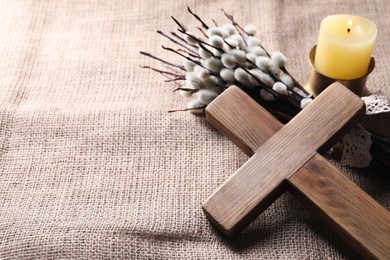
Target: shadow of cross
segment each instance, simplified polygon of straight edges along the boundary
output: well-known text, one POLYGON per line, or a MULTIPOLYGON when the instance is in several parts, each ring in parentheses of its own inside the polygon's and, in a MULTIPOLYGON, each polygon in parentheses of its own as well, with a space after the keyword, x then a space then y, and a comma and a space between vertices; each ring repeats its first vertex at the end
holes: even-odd
POLYGON ((364 114, 364 102, 338 82, 329 87, 301 112, 284 126, 264 109, 237 87, 230 87, 207 107, 206 116, 214 126, 227 136, 247 154, 253 156, 201 205, 207 217, 213 223, 227 236, 233 236, 249 224, 287 189, 314 211, 360 254, 368 258, 385 259, 390 256, 390 213, 378 203, 321 156, 317 152, 326 151, 357 122, 358 118, 364 114))

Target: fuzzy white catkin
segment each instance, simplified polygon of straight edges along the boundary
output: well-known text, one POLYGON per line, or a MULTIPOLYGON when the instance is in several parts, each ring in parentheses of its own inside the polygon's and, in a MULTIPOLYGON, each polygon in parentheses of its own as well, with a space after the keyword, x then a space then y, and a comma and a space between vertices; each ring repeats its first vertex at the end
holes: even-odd
POLYGON ((193 74, 193 75, 197 76, 198 71, 203 68, 201 67, 203 66, 197 65, 195 67, 194 65, 193 74))
POLYGON ((207 59, 213 56, 212 55, 210 52, 209 52, 201 48, 199 48, 199 52, 198 50, 199 56, 203 59, 207 59))
POLYGON ((249 49, 250 53, 252 53, 258 56, 266 56, 266 52, 262 47, 258 46, 254 46, 249 49))
POLYGON ((233 68, 236 64, 236 60, 235 56, 232 56, 234 55, 227 53, 223 53, 221 57, 221 61, 224 66, 228 68, 233 68))
POLYGON ((200 68, 195 72, 198 77, 202 80, 203 80, 210 76, 210 72, 206 69, 203 68, 199 66, 200 68))
POLYGON ((187 33, 185 36, 185 40, 189 43, 192 44, 196 44, 198 43, 196 35, 192 34, 194 33, 188 32, 187 33))
POLYGON ((299 94, 299 95, 303 97, 307 97, 308 95, 302 90, 296 87, 295 89, 294 87, 294 91, 299 94))
POLYGON ((217 48, 221 48, 222 47, 224 43, 223 38, 217 35, 214 35, 210 36, 210 37, 208 41, 211 45, 217 48))
POLYGON ((261 82, 262 73, 263 75, 262 71, 261 71, 257 69, 252 69, 249 71, 250 73, 248 76, 249 82, 253 85, 259 85, 259 79, 261 82))
POLYGON ((201 82, 201 81, 197 76, 195 73, 191 72, 186 74, 185 87, 191 89, 200 89, 202 87, 201 82))
POLYGON ((256 28, 253 24, 249 24, 245 26, 244 29, 245 32, 250 35, 255 35, 256 33, 256 28))
POLYGON ((249 37, 248 36, 247 41, 248 47, 261 46, 261 42, 260 41, 257 37, 251 37, 253 36, 249 37))
POLYGON ((210 79, 214 81, 215 83, 215 85, 223 85, 223 83, 221 79, 219 79, 221 78, 213 75, 209 77, 211 78, 210 79))
POLYGON ((190 91, 183 90, 179 90, 179 95, 183 97, 187 98, 192 96, 192 92, 190 91))
POLYGON ((239 49, 245 52, 248 52, 248 48, 247 44, 243 41, 241 41, 240 43, 239 41, 238 49, 239 49))
POLYGON ((188 110, 193 114, 202 114, 204 110, 204 104, 197 98, 195 98, 187 103, 187 109, 191 109, 192 110, 188 110))
POLYGON ((253 63, 255 63, 257 56, 255 53, 247 53, 246 56, 247 59, 253 63))
POLYGON ((209 78, 205 78, 202 82, 202 84, 205 88, 209 88, 209 89, 214 87, 216 84, 215 79, 214 81, 211 77, 207 77, 209 78))
POLYGON ((268 75, 270 74, 264 73, 262 74, 261 75, 261 81, 266 85, 270 87, 272 87, 275 81, 273 80, 271 76, 268 75))
POLYGON ((190 60, 186 59, 184 61, 184 66, 187 72, 191 72, 193 71, 195 66, 196 66, 196 64, 190 60))
POLYGON ((301 108, 303 109, 313 101, 313 99, 309 98, 303 98, 300 103, 301 108))
POLYGON ((265 72, 267 72, 271 64, 271 60, 267 57, 263 56, 260 56, 256 58, 256 62, 255 63, 257 67, 261 70, 265 72))
POLYGON ((246 61, 246 53, 243 51, 238 49, 234 49, 230 51, 229 54, 233 55, 235 58, 237 63, 241 64, 239 65, 244 65, 246 61))
POLYGON ((233 35, 235 32, 235 27, 231 24, 225 24, 221 27, 223 28, 227 31, 229 35, 233 35))
POLYGON ((199 81, 192 81, 188 79, 186 79, 185 82, 185 88, 192 89, 200 89, 201 87, 201 85, 199 81))
POLYGON ((271 73, 278 74, 280 72, 280 68, 278 67, 271 61, 270 65, 268 69, 268 71, 273 72, 271 73))
POLYGON ((227 43, 228 44, 233 48, 236 48, 239 44, 237 40, 233 38, 230 37, 225 40, 227 43))
POLYGON ((237 34, 234 34, 232 35, 228 38, 226 39, 232 39, 236 41, 237 41, 237 47, 244 45, 244 42, 241 36, 237 34))
MULTIPOLYGON (((193 72, 188 72, 190 73, 186 73, 186 79, 190 80, 191 81, 199 81, 199 79, 195 73, 193 72)), ((199 66, 197 65, 197 67, 201 67, 199 66)), ((195 68, 194 68, 195 70, 197 69, 195 68)))
POLYGON ((280 75, 280 77, 281 81, 289 87, 293 87, 294 83, 292 77, 287 74, 284 74, 280 75))
POLYGON ((219 59, 212 57, 212 58, 205 60, 204 64, 206 68, 215 73, 219 73, 220 71, 223 67, 223 65, 220 59, 219 59))
POLYGON ((211 48, 211 51, 215 57, 221 57, 222 54, 224 54, 217 49, 213 48, 212 50, 211 48))
POLYGON ((269 87, 272 87, 274 83, 274 81, 269 75, 258 69, 253 69, 249 71, 253 76, 250 75, 248 75, 249 82, 253 85, 259 85, 258 79, 259 80, 269 87))
POLYGON ((227 82, 234 82, 235 80, 234 74, 234 70, 233 70, 229 68, 225 68, 221 70, 220 75, 223 80, 227 82))
POLYGON ((228 44, 224 43, 222 47, 223 51, 226 53, 230 51, 232 49, 228 44))
POLYGON ((221 34, 223 39, 227 38, 230 34, 225 28, 221 27, 218 28, 221 30, 221 34))
POLYGON ((218 93, 213 90, 207 89, 201 89, 194 95, 196 95, 198 100, 202 103, 206 105, 207 105, 212 101, 218 96, 218 93))
POLYGON ((207 32, 209 37, 214 36, 212 35, 217 35, 221 37, 223 36, 221 31, 220 28, 216 27, 212 27, 214 28, 209 28, 207 32))
POLYGON ((195 79, 201 82, 203 80, 199 77, 200 71, 204 69, 202 66, 198 65, 197 64, 194 68, 193 73, 192 71, 193 75, 195 75, 197 79, 195 79))
POLYGON ((261 89, 260 92, 260 94, 261 98, 265 100, 266 101, 274 101, 275 99, 275 97, 270 93, 266 90, 265 89, 261 89))
POLYGON ((275 82, 273 85, 272 89, 276 92, 281 95, 288 95, 287 86, 281 82, 275 82))
POLYGON ((247 72, 241 68, 237 68, 234 72, 234 76, 236 80, 244 84, 249 84, 247 85, 251 84, 249 80, 249 79, 248 75, 249 76, 247 72))
POLYGON ((276 51, 271 54, 271 58, 274 64, 278 67, 284 67, 286 64, 287 60, 286 56, 282 53, 278 51, 276 51))

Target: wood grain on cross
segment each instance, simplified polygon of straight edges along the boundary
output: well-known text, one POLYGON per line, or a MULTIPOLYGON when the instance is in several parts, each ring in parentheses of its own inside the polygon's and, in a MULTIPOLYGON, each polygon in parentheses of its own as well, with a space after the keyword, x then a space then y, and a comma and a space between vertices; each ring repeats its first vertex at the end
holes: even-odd
POLYGON ((209 105, 206 110, 207 119, 218 129, 227 136, 247 154, 253 156, 216 191, 207 200, 202 206, 207 217, 227 236, 232 236, 248 225, 284 192, 289 190, 313 210, 343 238, 362 255, 369 258, 385 259, 390 256, 390 213, 317 153, 329 148, 353 126, 364 112, 364 105, 361 99, 345 88, 336 83, 328 88, 305 109, 284 126, 264 109, 237 87, 229 88, 209 105))

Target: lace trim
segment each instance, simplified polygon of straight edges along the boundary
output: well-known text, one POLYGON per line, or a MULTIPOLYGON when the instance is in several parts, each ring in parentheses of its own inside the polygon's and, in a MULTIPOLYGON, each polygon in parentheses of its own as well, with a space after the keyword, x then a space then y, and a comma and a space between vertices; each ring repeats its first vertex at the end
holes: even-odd
POLYGON ((389 112, 390 112, 390 106, 389 102, 386 97, 379 92, 366 97, 362 97, 362 100, 365 102, 366 106, 366 115, 372 115, 380 113, 389 112))
POLYGON ((372 158, 369 152, 372 143, 371 138, 371 134, 367 131, 361 126, 357 125, 346 135, 344 137, 342 141, 343 147, 341 159, 341 163, 348 166, 355 167, 363 168, 369 166, 372 158))
MULTIPOLYGON (((351 130, 342 140, 343 150, 342 149, 341 163, 348 166, 361 168, 369 166, 372 158, 369 152, 370 148, 372 144, 371 138, 371 134, 369 132, 359 125, 351 130)), ((366 97, 362 97, 362 99, 366 105, 366 116, 368 116, 381 113, 390 112, 390 106, 389 102, 386 97, 379 92, 366 97)))

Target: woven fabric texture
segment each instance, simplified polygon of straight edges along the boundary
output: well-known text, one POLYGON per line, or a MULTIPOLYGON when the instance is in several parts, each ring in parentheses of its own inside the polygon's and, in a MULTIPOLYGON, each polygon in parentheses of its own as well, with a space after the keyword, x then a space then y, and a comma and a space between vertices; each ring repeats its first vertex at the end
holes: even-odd
MULTIPOLYGON (((388 45, 390 38, 390 6, 387 0, 281 1, 266 0, 258 1, 200 1, 59 0, 2 0, 0 4, 0 259, 326 259, 355 259, 360 257, 315 215, 289 194, 283 195, 236 239, 229 240, 218 234, 206 219, 201 209, 202 202, 248 159, 237 147, 201 118, 184 112, 166 113, 170 109, 184 108, 184 100, 173 92, 175 84, 163 82, 163 76, 138 67, 142 65, 159 66, 156 62, 138 54, 141 49, 178 63, 181 59, 161 50, 161 44, 169 45, 168 41, 156 34, 156 30, 170 31, 176 29, 171 14, 190 26, 198 23, 185 11, 188 5, 207 22, 214 18, 219 24, 227 21, 220 9, 225 8, 243 25, 251 23, 257 26, 263 43, 269 51, 280 50, 289 58, 288 70, 301 82, 305 82, 310 72, 308 53, 317 40, 320 21, 328 14, 350 13, 364 16, 376 22, 379 31, 375 48, 376 67, 367 83, 371 91, 381 90, 389 96, 390 68, 388 45)), ((340 169, 384 206, 390 209, 389 176, 372 168, 360 171, 341 166, 333 160, 340 169)))

